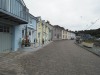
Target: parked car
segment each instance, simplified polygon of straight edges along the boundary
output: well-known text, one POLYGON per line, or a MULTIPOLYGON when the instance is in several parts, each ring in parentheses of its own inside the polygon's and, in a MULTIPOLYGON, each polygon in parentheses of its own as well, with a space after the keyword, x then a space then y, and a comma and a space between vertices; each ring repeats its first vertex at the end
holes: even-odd
POLYGON ((71 38, 71 40, 74 40, 74 38, 71 38))

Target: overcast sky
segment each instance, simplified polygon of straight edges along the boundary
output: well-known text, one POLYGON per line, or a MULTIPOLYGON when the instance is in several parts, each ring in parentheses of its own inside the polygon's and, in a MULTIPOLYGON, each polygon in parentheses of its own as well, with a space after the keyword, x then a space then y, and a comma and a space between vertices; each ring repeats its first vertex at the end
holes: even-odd
POLYGON ((73 31, 77 30, 81 30, 92 29, 100 28, 100 19, 99 21, 100 15, 100 0, 24 0, 24 1, 26 5, 29 9, 30 13, 35 16, 41 16, 43 20, 49 20, 52 25, 59 25, 65 28, 66 29, 73 30, 73 31))

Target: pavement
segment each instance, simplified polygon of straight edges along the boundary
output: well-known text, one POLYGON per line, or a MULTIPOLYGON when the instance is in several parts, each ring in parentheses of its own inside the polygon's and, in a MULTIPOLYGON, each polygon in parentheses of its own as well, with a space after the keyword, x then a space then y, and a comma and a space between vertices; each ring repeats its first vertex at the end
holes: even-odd
POLYGON ((49 41, 51 42, 48 42, 43 45, 38 46, 34 47, 33 46, 29 47, 24 47, 17 50, 19 51, 10 51, 6 52, 8 51, 4 52, 1 52, 0 54, 0 58, 6 57, 7 56, 11 54, 16 55, 24 53, 33 52, 37 51, 37 50, 41 49, 46 46, 53 42, 54 41, 49 41))
POLYGON ((0 75, 100 75, 100 57, 99 57, 88 51, 80 47, 73 43, 75 42, 71 40, 64 40, 62 41, 55 41, 44 47, 34 52, 34 51, 29 52, 25 51, 25 53, 20 53, 8 55, 2 59, 1 57, 0 59, 0 75))
POLYGON ((44 44, 39 46, 40 45, 38 45, 34 47, 34 46, 21 48, 20 47, 19 51, 25 51, 29 52, 33 51, 31 52, 36 51, 48 45, 54 41, 49 41, 51 42, 48 42, 44 44))
POLYGON ((79 44, 75 42, 75 44, 85 49, 86 50, 87 50, 98 56, 100 56, 100 47, 98 46, 94 46, 91 48, 86 47, 81 44, 79 44))

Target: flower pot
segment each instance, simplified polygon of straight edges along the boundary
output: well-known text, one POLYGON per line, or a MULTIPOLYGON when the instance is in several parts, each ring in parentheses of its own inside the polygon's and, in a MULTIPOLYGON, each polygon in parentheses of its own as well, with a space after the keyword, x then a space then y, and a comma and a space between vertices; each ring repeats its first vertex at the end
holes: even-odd
POLYGON ((87 47, 92 48, 94 43, 82 42, 82 45, 87 47))
POLYGON ((21 48, 24 48, 25 46, 26 45, 21 45, 21 48))

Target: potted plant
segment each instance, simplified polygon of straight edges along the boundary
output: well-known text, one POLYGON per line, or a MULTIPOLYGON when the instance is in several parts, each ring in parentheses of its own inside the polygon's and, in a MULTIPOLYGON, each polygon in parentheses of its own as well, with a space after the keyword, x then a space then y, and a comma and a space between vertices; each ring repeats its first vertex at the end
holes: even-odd
POLYGON ((25 43, 25 47, 27 47, 31 46, 31 44, 28 38, 27 40, 26 38, 25 43))
POLYGON ((25 45, 25 39, 22 39, 22 41, 21 46, 24 47, 25 45))

